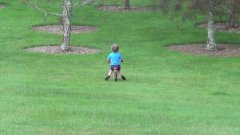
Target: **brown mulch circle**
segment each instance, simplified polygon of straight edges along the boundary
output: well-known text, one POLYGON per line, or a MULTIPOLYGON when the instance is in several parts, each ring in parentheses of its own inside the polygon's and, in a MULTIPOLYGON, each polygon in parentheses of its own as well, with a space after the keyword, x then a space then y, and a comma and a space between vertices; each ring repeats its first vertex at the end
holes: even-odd
POLYGON ((38 46, 40 47, 27 48, 26 51, 31 52, 37 52, 49 54, 94 54, 100 52, 101 50, 99 49, 87 47, 80 47, 74 46, 70 46, 70 51, 63 51, 65 52, 61 51, 61 50, 60 46, 38 46))
MULTIPOLYGON (((230 26, 226 23, 215 23, 214 25, 215 31, 227 32, 231 32, 240 33, 240 27, 238 26, 235 28, 228 27, 230 26)), ((207 24, 202 24, 198 25, 199 28, 203 28, 207 29, 207 24)))
POLYGON ((101 6, 97 8, 100 10, 107 11, 122 12, 137 12, 146 11, 150 11, 150 8, 146 7, 138 7, 132 6, 128 9, 125 9, 121 6, 101 6))
MULTIPOLYGON (((63 31, 61 25, 48 25, 44 26, 37 26, 32 28, 33 30, 38 31, 43 31, 54 34, 63 34, 63 31)), ((92 32, 97 31, 97 28, 93 26, 72 26, 71 31, 72 34, 77 34, 81 33, 92 32)))
POLYGON ((182 53, 193 54, 207 56, 214 56, 225 57, 229 57, 240 56, 240 45, 222 44, 217 44, 217 48, 219 48, 215 51, 210 51, 206 49, 206 45, 204 44, 191 44, 189 45, 178 45, 168 46, 167 48, 171 50, 182 52, 182 53))

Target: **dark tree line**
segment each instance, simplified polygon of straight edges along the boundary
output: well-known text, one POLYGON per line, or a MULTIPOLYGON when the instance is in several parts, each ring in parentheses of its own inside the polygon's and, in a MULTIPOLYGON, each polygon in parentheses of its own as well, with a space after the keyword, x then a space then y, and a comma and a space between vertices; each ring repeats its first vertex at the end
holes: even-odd
POLYGON ((238 26, 238 22, 237 22, 239 14, 240 14, 240 5, 239 7, 240 3, 240 0, 227 0, 228 10, 228 23, 230 27, 234 27, 233 28, 238 26))
MULTIPOLYGON (((207 48, 209 50, 216 50, 217 48, 215 40, 214 29, 214 27, 215 17, 220 14, 223 15, 223 14, 227 14, 229 27, 237 27, 238 25, 238 17, 240 14, 240 5, 240 0, 152 0, 155 5, 159 5, 162 10, 162 11, 167 12, 173 9, 176 11, 180 11, 181 13, 181 9, 184 9, 185 15, 185 16, 192 15, 196 15, 200 13, 205 13, 208 17, 208 24, 207 31, 208 29, 207 48)), ((50 13, 45 10, 41 9, 37 4, 34 4, 34 7, 42 11, 46 14, 59 15, 62 19, 62 24, 64 33, 63 36, 63 42, 61 46, 62 51, 66 51, 69 50, 71 33, 71 19, 72 5, 72 0, 62 0, 63 4, 63 12, 60 14, 54 13, 50 13)), ((127 9, 131 8, 130 7, 130 0, 122 0, 122 8, 127 9)), ((90 3, 88 2, 92 0, 78 0, 80 1, 80 5, 84 3, 90 3)), ((22 0, 28 3, 34 1, 36 2, 38 0, 22 0)), ((57 1, 55 0, 47 0, 50 1, 57 1)))

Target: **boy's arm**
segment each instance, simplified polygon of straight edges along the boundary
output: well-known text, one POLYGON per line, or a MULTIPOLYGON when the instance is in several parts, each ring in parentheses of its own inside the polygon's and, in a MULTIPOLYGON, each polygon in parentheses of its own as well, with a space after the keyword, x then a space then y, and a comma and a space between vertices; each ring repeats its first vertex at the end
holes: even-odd
POLYGON ((121 54, 120 55, 120 62, 123 62, 123 58, 121 54))
POLYGON ((110 60, 110 55, 108 55, 107 60, 108 63, 112 62, 110 60))

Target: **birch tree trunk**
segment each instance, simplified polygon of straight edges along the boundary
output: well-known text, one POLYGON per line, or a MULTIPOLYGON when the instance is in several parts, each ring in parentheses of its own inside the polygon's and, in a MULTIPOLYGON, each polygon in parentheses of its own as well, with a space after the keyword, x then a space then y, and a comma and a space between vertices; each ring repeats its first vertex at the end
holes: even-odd
POLYGON ((208 31, 208 37, 207 50, 215 50, 217 49, 216 46, 214 31, 214 5, 213 0, 208 0, 208 14, 209 12, 208 21, 208 29, 207 27, 208 31))
POLYGON ((63 38, 63 42, 61 46, 61 50, 64 51, 68 51, 70 50, 69 46, 70 46, 71 28, 71 16, 72 4, 72 0, 64 0, 63 11, 63 29, 64 33, 63 38))
POLYGON ((129 0, 123 0, 123 9, 130 9, 130 7, 129 0))

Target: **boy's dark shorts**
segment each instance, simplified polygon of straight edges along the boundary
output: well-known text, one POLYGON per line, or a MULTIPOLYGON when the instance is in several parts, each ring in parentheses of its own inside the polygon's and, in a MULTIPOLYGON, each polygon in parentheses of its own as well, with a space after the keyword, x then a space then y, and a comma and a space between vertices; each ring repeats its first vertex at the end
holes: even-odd
POLYGON ((111 65, 110 68, 113 72, 114 68, 117 68, 117 71, 120 71, 121 67, 121 65, 111 65))

